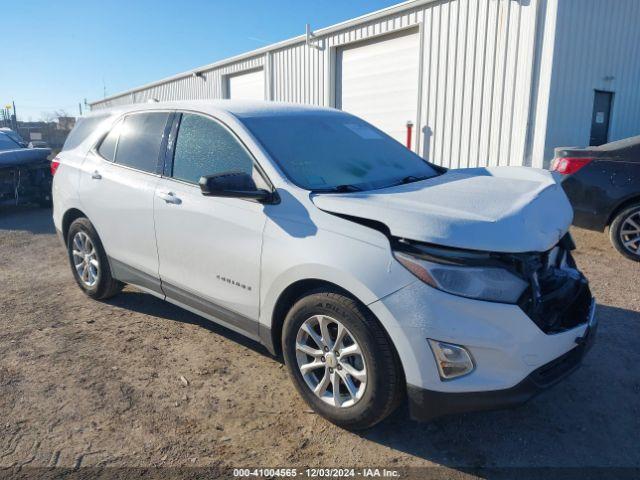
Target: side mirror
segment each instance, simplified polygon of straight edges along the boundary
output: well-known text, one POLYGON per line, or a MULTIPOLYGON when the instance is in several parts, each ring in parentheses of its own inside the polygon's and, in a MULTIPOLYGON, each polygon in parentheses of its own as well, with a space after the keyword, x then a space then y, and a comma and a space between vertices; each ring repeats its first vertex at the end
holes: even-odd
POLYGON ((262 189, 258 189, 251 175, 243 172, 226 172, 219 174, 202 176, 199 181, 200 188, 203 195, 209 196, 254 199, 260 201, 265 201, 270 199, 272 195, 269 191, 262 189))

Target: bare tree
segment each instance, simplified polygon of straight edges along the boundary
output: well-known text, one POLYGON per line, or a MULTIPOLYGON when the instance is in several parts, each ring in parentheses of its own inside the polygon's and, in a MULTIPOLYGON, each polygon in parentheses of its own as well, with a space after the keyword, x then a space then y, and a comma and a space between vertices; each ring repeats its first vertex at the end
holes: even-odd
POLYGON ((48 122, 46 123, 55 122, 60 117, 66 117, 70 115, 64 109, 60 109, 52 112, 42 112, 41 116, 42 116, 43 121, 48 122))

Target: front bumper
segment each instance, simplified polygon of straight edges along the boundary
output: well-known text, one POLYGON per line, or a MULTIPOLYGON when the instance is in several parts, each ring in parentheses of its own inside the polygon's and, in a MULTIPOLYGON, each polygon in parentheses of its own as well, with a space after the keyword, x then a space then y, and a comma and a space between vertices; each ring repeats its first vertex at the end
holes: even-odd
POLYGON ((430 390, 408 385, 408 396, 410 412, 413 419, 420 421, 429 421, 442 416, 478 411, 494 410, 513 407, 520 405, 567 377, 579 367, 584 356, 594 343, 597 327, 597 319, 595 315, 595 301, 591 307, 590 318, 586 329, 583 335, 575 339, 576 346, 566 353, 535 370, 519 383, 511 388, 488 391, 466 392, 446 392, 430 390))

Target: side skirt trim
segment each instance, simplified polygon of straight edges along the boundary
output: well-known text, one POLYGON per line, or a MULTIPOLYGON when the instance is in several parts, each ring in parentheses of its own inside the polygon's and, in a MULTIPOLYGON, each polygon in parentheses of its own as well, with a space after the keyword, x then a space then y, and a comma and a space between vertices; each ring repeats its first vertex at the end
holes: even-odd
POLYGON ((162 281, 162 288, 166 295, 166 300, 242 334, 256 341, 260 341, 259 333, 259 322, 227 309, 214 303, 204 300, 197 296, 180 288, 162 281))
POLYGON ((194 294, 172 285, 153 276, 140 271, 110 257, 109 261, 113 277, 121 281, 135 286, 146 292, 180 307, 213 322, 230 329, 264 345, 271 351, 273 347, 269 336, 269 342, 265 342, 264 333, 262 336, 259 322, 203 299, 194 294))
POLYGON ((161 283, 159 279, 153 276, 143 272, 135 268, 129 266, 124 263, 114 259, 112 257, 108 257, 113 277, 125 283, 133 284, 141 287, 145 289, 159 294, 163 294, 161 287, 161 283))

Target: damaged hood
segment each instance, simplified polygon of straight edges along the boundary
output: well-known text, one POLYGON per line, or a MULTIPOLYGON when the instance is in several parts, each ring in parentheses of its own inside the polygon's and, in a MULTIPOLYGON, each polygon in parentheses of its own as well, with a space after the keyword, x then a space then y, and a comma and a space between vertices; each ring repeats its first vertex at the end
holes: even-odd
POLYGON ((550 172, 526 167, 496 167, 450 170, 437 177, 413 183, 365 192, 337 194, 329 193, 312 195, 312 200, 317 207, 327 212, 377 221, 386 225, 393 236, 445 246, 475 250, 516 253, 521 252, 546 251, 553 247, 567 231, 573 219, 573 210, 564 192, 550 172))

